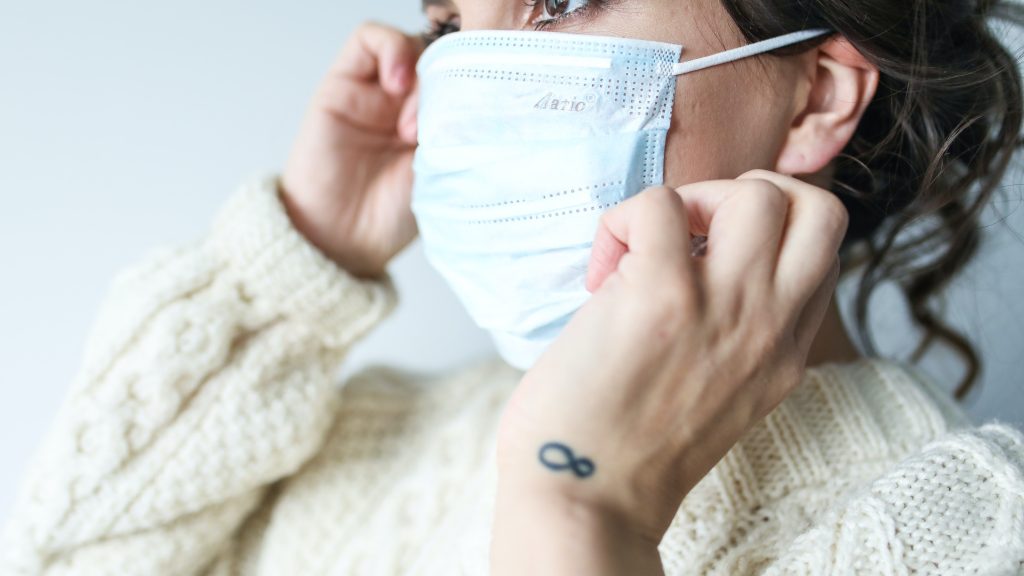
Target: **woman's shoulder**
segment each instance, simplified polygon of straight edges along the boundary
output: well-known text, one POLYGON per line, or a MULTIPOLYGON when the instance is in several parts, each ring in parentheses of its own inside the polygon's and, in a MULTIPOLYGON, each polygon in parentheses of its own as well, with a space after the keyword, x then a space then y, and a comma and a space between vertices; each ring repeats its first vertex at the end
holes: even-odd
POLYGON ((969 417, 953 400, 950 393, 921 369, 909 363, 893 359, 864 357, 851 362, 826 364, 808 368, 804 383, 791 398, 794 404, 816 404, 828 410, 839 420, 869 420, 886 439, 905 449, 916 447, 949 431, 972 426, 969 417))
POLYGON ((919 459, 924 466, 933 466, 935 475, 954 474, 965 469, 952 461, 968 457, 974 465, 991 472, 1002 479, 996 484, 1004 488, 1013 487, 1018 498, 1024 498, 1024 435, 1013 426, 994 421, 977 427, 946 390, 917 366, 891 359, 865 358, 851 363, 820 366, 807 371, 809 383, 820 390, 831 385, 841 388, 856 388, 864 409, 880 424, 906 435, 916 432, 922 442, 918 449, 907 455, 899 466, 919 459))
POLYGON ((946 573, 966 573, 962 567, 1006 566, 1024 557, 1024 439, 1019 431, 997 423, 974 428, 937 385, 918 369, 893 360, 864 359, 849 363, 820 365, 807 370, 803 384, 763 421, 756 425, 687 497, 660 550, 669 567, 678 561, 679 570, 667 573, 707 573, 781 573, 827 573, 837 565, 861 565, 863 574, 890 573, 909 567, 946 573))
POLYGON ((895 360, 865 359, 848 364, 822 367, 810 373, 810 378, 825 386, 831 380, 843 387, 856 387, 869 415, 886 431, 892 458, 879 474, 849 493, 850 501, 834 508, 831 528, 849 530, 848 519, 859 516, 878 527, 890 527, 886 548, 903 556, 892 560, 920 568, 931 563, 951 569, 950 574, 977 569, 982 573, 1000 573, 1009 568, 1020 570, 1024 561, 1024 435, 1012 426, 995 421, 976 427, 939 384, 918 367, 895 360))
POLYGON ((948 574, 1019 574, 1024 564, 1024 438, 1019 431, 999 423, 950 431, 885 469, 881 474, 839 498, 787 543, 765 574, 828 573, 837 565, 856 566, 858 574, 925 573, 948 574))

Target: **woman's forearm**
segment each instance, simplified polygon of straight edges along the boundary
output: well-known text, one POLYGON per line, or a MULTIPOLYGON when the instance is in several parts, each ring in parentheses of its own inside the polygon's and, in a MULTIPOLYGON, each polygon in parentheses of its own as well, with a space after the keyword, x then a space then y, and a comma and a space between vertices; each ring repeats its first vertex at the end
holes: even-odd
POLYGON ((664 574, 656 543, 631 530, 612 513, 558 491, 530 488, 502 479, 497 496, 491 550, 491 575, 495 576, 588 574, 595 576, 628 574, 639 576, 660 576, 664 574))
POLYGON ((0 544, 0 574, 109 573, 116 566, 135 574, 201 574, 226 549, 241 523, 263 502, 271 484, 291 474, 317 452, 336 417, 337 384, 332 376, 351 345, 392 310, 397 297, 390 282, 358 280, 322 256, 291 225, 277 196, 273 177, 251 181, 228 200, 203 240, 150 253, 143 261, 117 274, 92 328, 81 369, 26 479, 0 544))

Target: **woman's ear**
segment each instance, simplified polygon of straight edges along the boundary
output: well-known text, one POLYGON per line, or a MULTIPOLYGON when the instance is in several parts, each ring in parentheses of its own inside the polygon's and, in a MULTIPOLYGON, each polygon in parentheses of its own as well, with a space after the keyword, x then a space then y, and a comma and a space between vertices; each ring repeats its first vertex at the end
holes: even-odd
POLYGON ((865 110, 875 95, 879 79, 879 70, 872 64, 843 37, 837 36, 818 47, 814 70, 802 80, 810 83, 809 90, 798 90, 794 116, 788 134, 777 161, 775 171, 786 175, 811 174, 820 171, 839 155, 853 136, 865 110))

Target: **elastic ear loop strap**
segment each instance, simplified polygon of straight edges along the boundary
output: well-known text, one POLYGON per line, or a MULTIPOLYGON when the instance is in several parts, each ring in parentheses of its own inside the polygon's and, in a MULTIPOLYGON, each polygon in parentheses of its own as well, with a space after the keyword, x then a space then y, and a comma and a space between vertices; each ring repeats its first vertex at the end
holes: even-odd
POLYGON ((679 75, 738 60, 811 39, 832 32, 831 29, 820 28, 800 31, 757 42, 711 55, 684 62, 674 64, 672 68, 673 75, 679 75))

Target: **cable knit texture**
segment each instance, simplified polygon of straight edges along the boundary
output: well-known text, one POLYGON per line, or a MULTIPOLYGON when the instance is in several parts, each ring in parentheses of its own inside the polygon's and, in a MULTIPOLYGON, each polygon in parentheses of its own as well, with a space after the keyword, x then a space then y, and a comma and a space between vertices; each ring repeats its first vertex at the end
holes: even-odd
MULTIPOLYGON (((0 575, 301 575, 486 574, 496 482, 494 439, 498 417, 522 373, 495 358, 450 374, 425 375, 375 365, 339 384, 336 374, 347 350, 394 309, 397 299, 391 279, 356 279, 324 257, 293 228, 281 203, 275 175, 246 184, 229 199, 204 237, 172 249, 159 249, 114 279, 86 346, 83 365, 26 476, 0 550, 0 575)), ((913 368, 880 359, 811 368, 798 390, 742 440, 685 499, 659 548, 667 574, 999 574, 1024 574, 1024 437, 1003 424, 970 427, 959 410, 913 368)))

